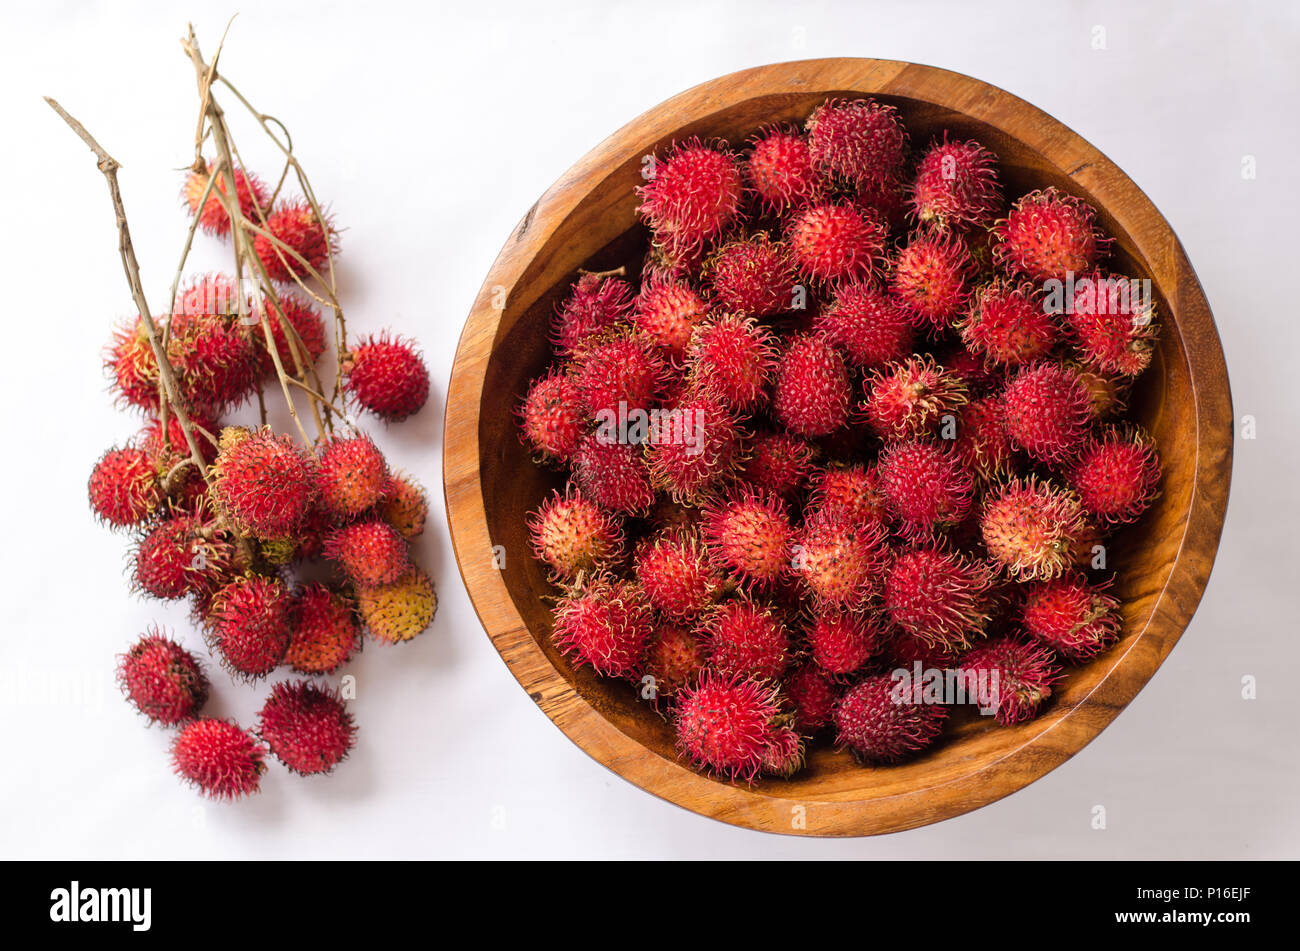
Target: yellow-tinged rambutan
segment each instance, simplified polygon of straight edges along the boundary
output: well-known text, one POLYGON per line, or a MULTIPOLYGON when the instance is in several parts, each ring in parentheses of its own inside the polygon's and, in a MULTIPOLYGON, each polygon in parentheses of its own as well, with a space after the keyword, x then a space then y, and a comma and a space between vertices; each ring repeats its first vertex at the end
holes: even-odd
POLYGON ((377 639, 392 643, 409 641, 429 627, 437 611, 438 600, 432 580, 418 568, 412 568, 402 577, 392 583, 371 588, 358 588, 356 592, 358 609, 367 628, 377 639))

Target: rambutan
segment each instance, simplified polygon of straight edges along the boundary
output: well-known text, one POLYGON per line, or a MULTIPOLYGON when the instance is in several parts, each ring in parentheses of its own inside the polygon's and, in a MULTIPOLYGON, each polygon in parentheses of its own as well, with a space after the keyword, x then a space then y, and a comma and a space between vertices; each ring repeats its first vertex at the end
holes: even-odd
POLYGON ((653 485, 667 492, 675 501, 696 506, 707 499, 727 475, 733 471, 740 449, 741 433, 735 418, 717 396, 706 390, 688 394, 667 408, 678 415, 675 422, 659 426, 646 449, 646 460, 653 485))
MULTIPOLYGON (((152 417, 145 427, 140 430, 135 440, 136 445, 157 462, 161 462, 169 469, 182 459, 191 457, 191 451, 176 412, 168 412, 166 435, 163 434, 161 422, 158 417, 152 417)), ((201 456, 206 464, 210 464, 216 459, 218 448, 216 439, 221 429, 216 420, 201 413, 191 411, 187 414, 201 456)))
POLYGON ((662 614, 674 620, 689 620, 698 616, 715 601, 722 591, 722 582, 716 570, 709 564, 706 553, 696 533, 688 529, 677 528, 664 530, 638 546, 634 561, 635 577, 651 603, 662 614))
POLYGON ((1073 360, 1068 360, 1063 364, 1073 371, 1088 390, 1091 401, 1091 412, 1094 420, 1102 420, 1122 412, 1125 408, 1130 378, 1118 377, 1100 372, 1073 360))
POLYGON ((916 664, 920 663, 922 671, 931 669, 940 670, 952 669, 956 667, 961 655, 961 648, 951 648, 937 640, 928 641, 916 635, 900 630, 896 630, 884 649, 888 663, 895 665, 892 672, 902 670, 914 674, 916 664))
POLYGON ((795 669, 785 680, 784 691, 794 710, 794 727, 807 735, 815 733, 830 723, 833 711, 839 698, 836 685, 830 676, 815 663, 806 663, 795 669))
POLYGON ((830 184, 855 190, 896 179, 901 169, 908 143, 908 137, 895 108, 869 98, 850 101, 831 99, 815 109, 806 122, 811 157, 814 168, 830 184))
POLYGON ((805 752, 802 736, 794 729, 788 726, 779 726, 773 732, 763 754, 762 773, 789 779, 803 767, 805 752))
POLYGON ((435 617, 438 604, 435 588, 430 578, 418 568, 413 567, 395 582, 373 587, 361 587, 356 590, 357 608, 367 629, 379 640, 394 643, 409 641, 429 627, 435 617))
POLYGON ((760 233, 722 244, 705 262, 704 274, 714 306, 724 311, 762 317, 787 311, 792 308, 795 273, 788 249, 781 241, 772 241, 766 233, 760 233))
POLYGON ((238 578, 221 588, 213 595, 206 620, 211 637, 226 663, 234 673, 249 678, 259 678, 268 674, 283 660, 289 644, 291 624, 291 597, 284 584, 278 578, 248 575, 238 578))
POLYGON ((672 716, 678 751, 696 767, 733 780, 753 781, 763 768, 767 751, 782 720, 777 693, 771 686, 733 675, 726 675, 706 669, 697 682, 679 691, 672 716))
POLYGON ((287 282, 306 279, 327 269, 331 255, 337 252, 337 232, 328 219, 321 220, 309 202, 299 200, 280 202, 267 216, 266 227, 271 236, 260 232, 254 235, 253 249, 272 280, 287 282))
POLYGON ((222 446, 212 470, 213 490, 218 500, 241 526, 263 540, 290 536, 300 527, 317 497, 316 460, 294 444, 289 436, 275 433, 269 429, 241 430, 227 428, 221 436, 222 446))
POLYGON ((342 526, 325 537, 323 554, 339 566, 347 578, 355 584, 364 587, 374 587, 393 583, 403 576, 411 566, 406 542, 396 530, 378 518, 371 517, 342 526))
POLYGON ((990 558, 1019 580, 1050 579, 1058 576, 1074 563, 1077 543, 1087 527, 1084 511, 1076 495, 1049 483, 1031 477, 1011 480, 985 497, 981 517, 981 532, 990 558))
POLYGON ((1011 473, 1014 466, 1014 449, 1005 427, 1001 400, 997 397, 985 397, 969 403, 961 409, 958 418, 956 439, 953 445, 954 451, 964 466, 978 477, 987 481, 1011 473))
POLYGON ((1052 693, 1052 687, 1063 675, 1049 648, 1016 637, 1000 637, 981 644, 964 656, 961 666, 962 671, 995 687, 997 721, 1005 725, 1011 725, 1032 719, 1038 715, 1042 704, 1052 693))
POLYGON ((1074 283, 1074 297, 1066 311, 1065 318, 1080 354, 1086 363, 1104 372, 1130 377, 1140 375, 1151 363, 1156 335, 1156 306, 1150 295, 1149 284, 1115 275, 1097 273, 1077 278, 1074 283))
POLYGON ((1161 474, 1159 459, 1151 439, 1135 427, 1109 428, 1102 435, 1092 438, 1082 449, 1065 474, 1066 482, 1077 494, 1085 509, 1105 525, 1125 524, 1136 520, 1156 497, 1161 474))
POLYGON ((1091 270, 1106 251, 1110 242, 1095 225, 1095 210, 1084 201, 1051 187, 1024 195, 993 229, 993 253, 995 262, 1010 274, 1022 275, 1032 281, 1065 280, 1069 274, 1081 275, 1091 270))
POLYGON ((356 730, 353 720, 337 690, 319 686, 308 681, 286 681, 275 684, 259 714, 259 733, 273 754, 293 772, 303 775, 328 773, 345 757, 354 745, 356 730))
POLYGON ((789 632, 770 607, 742 597, 721 604, 706 615, 699 630, 706 637, 709 665, 720 673, 764 680, 776 680, 783 674, 790 661, 791 649, 789 632))
POLYGON ((674 145, 665 158, 654 162, 652 177, 636 190, 641 200, 638 213, 654 233, 655 240, 675 252, 690 252, 719 236, 740 216, 743 199, 742 176, 737 156, 729 150, 725 141, 707 145, 696 138, 674 145))
POLYGON ((299 673, 312 674, 332 673, 346 663, 361 646, 361 632, 350 602, 341 595, 320 584, 310 584, 292 594, 290 640, 283 662, 299 673))
POLYGON ((390 480, 387 463, 383 455, 367 435, 330 437, 317 446, 317 480, 320 502, 335 518, 342 520, 352 518, 373 507, 385 496, 390 480))
POLYGON ((183 329, 173 328, 168 347, 168 355, 188 404, 215 416, 229 408, 240 405, 256 391, 258 371, 258 356, 248 327, 227 318, 209 315, 186 321, 183 329))
POLYGON ((602 432, 586 434, 580 441, 573 457, 573 480, 584 495, 609 512, 623 514, 644 514, 654 502, 654 494, 641 446, 604 440, 602 432))
POLYGON ((811 489, 805 510, 806 521, 841 516, 851 521, 884 525, 889 516, 877 468, 858 465, 830 466, 816 473, 811 480, 811 489))
POLYGON ((766 398, 766 387, 775 369, 776 359, 775 339, 771 333, 751 318, 737 315, 723 315, 704 324, 697 329, 687 349, 686 362, 689 379, 693 382, 706 385, 733 409, 744 411, 752 409, 766 398))
POLYGON ((1081 575, 1069 573, 1050 581, 1036 582, 1021 586, 1020 620, 1026 632, 1049 646, 1064 657, 1075 662, 1085 662, 1118 640, 1120 628, 1119 601, 1107 593, 1104 585, 1089 584, 1081 575))
POLYGON ((599 674, 612 677, 631 677, 640 669, 642 659, 655 631, 653 613, 644 593, 636 584, 617 579, 605 572, 598 572, 591 575, 559 601, 555 609, 552 638, 557 647, 574 661, 575 666, 589 665, 599 674))
POLYGON ((745 583, 770 585, 789 570, 794 531, 784 503, 776 498, 761 496, 743 487, 732 499, 707 505, 702 516, 703 537, 710 559, 717 567, 745 583))
POLYGON ((379 515, 409 541, 423 533, 428 514, 428 500, 422 487, 408 475, 397 473, 390 478, 384 495, 378 506, 379 515))
POLYGON ((572 457, 586 428, 586 415, 582 398, 576 386, 565 373, 552 369, 548 374, 533 381, 527 394, 518 409, 521 437, 545 458, 566 461, 572 457))
POLYGON ((142 447, 111 448, 97 462, 88 480, 88 495, 91 507, 96 516, 113 528, 132 527, 145 522, 157 511, 165 496, 159 475, 146 451, 142 447))
POLYGON ((704 668, 706 659, 705 645, 702 639, 686 628, 673 623, 661 623, 656 629, 646 650, 643 676, 652 678, 649 685, 653 687, 655 698, 672 696, 693 682, 704 668))
POLYGON ((851 750, 855 757, 867 763, 894 763, 928 746, 939 736, 948 711, 943 705, 917 702, 901 688, 892 676, 883 674, 867 677, 847 692, 836 706, 833 717, 837 733, 837 744, 851 750))
POLYGON ((989 621, 990 589, 994 579, 994 570, 986 562, 968 557, 935 544, 924 544, 899 552, 893 560, 884 583, 884 606, 892 622, 904 631, 926 642, 950 650, 964 648, 975 638, 982 635, 989 621))
POLYGON ((936 337, 954 323, 967 304, 970 294, 967 283, 975 268, 963 240, 952 233, 933 229, 925 229, 913 234, 899 253, 890 276, 890 294, 898 305, 907 312, 915 325, 936 337))
POLYGON ((1057 363, 1041 362, 1023 366, 1008 383, 1001 395, 1003 425, 1012 443, 1040 462, 1057 463, 1075 454, 1082 445, 1091 421, 1091 399, 1087 389, 1074 372, 1057 363))
POLYGON ((117 671, 118 683, 129 701, 151 721, 167 726, 175 725, 195 716, 209 697, 209 682, 195 656, 156 628, 151 628, 119 660, 117 671))
POLYGON ((879 577, 886 563, 885 530, 879 523, 852 520, 841 515, 823 515, 806 523, 797 535, 793 549, 793 568, 803 581, 818 607, 836 607, 848 610, 861 609, 878 590, 879 577))
POLYGON ((875 271, 884 254, 887 226, 873 212, 848 205, 820 203, 806 206, 792 217, 786 229, 786 241, 799 274, 815 284, 835 284, 866 279, 875 271))
POLYGON ((261 776, 266 770, 264 745, 251 733, 231 721, 213 718, 202 718, 191 722, 183 727, 174 740, 171 751, 173 766, 178 775, 210 799, 231 800, 258 792, 261 776))
POLYGON ((882 452, 878 465, 882 492, 888 509, 899 520, 901 533, 906 537, 917 538, 955 525, 963 519, 970 507, 974 486, 973 478, 950 447, 923 441, 893 443, 882 452))
POLYGON ((616 325, 631 317, 634 310, 633 292, 629 283, 613 277, 587 273, 582 275, 573 285, 569 295, 557 306, 552 332, 552 342, 557 353, 562 356, 569 353, 590 337, 616 325))
POLYGON ((991 223, 992 217, 1001 205, 1002 197, 996 170, 996 156, 974 140, 949 142, 945 135, 943 142, 934 142, 918 164, 909 202, 912 214, 921 224, 934 223, 944 228, 982 228, 991 223))
POLYGON ((812 658, 820 668, 828 674, 838 676, 851 674, 862 668, 870 658, 878 652, 888 635, 886 627, 875 617, 855 612, 832 611, 825 613, 818 612, 806 630, 806 637, 812 658))
MULTIPOLYGON (((316 309, 293 294, 280 292, 278 304, 272 303, 268 321, 277 357, 284 371, 291 376, 310 369, 327 349, 327 337, 325 323, 316 309)), ((275 365, 265 339, 265 333, 260 325, 261 315, 260 310, 255 309, 253 315, 260 322, 251 335, 258 354, 259 370, 264 377, 275 376, 275 365)))
POLYGON ((858 281, 841 285, 836 289, 829 306, 814 318, 812 327, 845 352, 850 364, 856 367, 870 369, 903 357, 912 350, 913 329, 906 313, 872 282, 858 281))
POLYGON ((116 328, 112 339, 104 354, 104 364, 113 388, 121 402, 144 410, 156 411, 159 405, 159 369, 144 324, 138 315, 131 323, 116 328))
POLYGON ((632 320, 635 327, 650 338, 671 357, 678 358, 683 356, 695 330, 708 317, 708 306, 697 292, 684 282, 657 277, 644 283, 637 298, 632 320))
POLYGON ((181 514, 165 520, 152 527, 140 537, 134 553, 133 578, 136 589, 158 599, 169 600, 181 598, 221 579, 234 563, 236 550, 227 535, 193 515, 181 514))
POLYGON ((764 431, 755 435, 749 443, 748 457, 738 472, 739 481, 765 493, 789 500, 802 486, 811 470, 815 450, 804 440, 789 433, 764 431))
POLYGON ((999 388, 1004 381, 1004 376, 985 361, 983 357, 974 354, 961 345, 942 351, 938 357, 940 363, 950 375, 963 381, 972 395, 981 395, 999 388))
POLYGON ((648 336, 634 331, 590 338, 576 351, 571 376, 580 401, 590 415, 599 417, 606 414, 616 419, 623 410, 646 410, 658 401, 666 378, 667 367, 659 351, 648 336))
POLYGON ((852 387, 843 357, 824 336, 804 335, 792 339, 780 358, 777 366, 773 405, 773 411, 778 421, 794 434, 807 437, 825 436, 844 426, 848 422, 852 387))
POLYGON ((527 524, 535 558, 546 564, 556 579, 572 579, 580 572, 612 566, 623 558, 624 537, 619 520, 603 510, 570 485, 562 492, 558 490, 528 517, 527 524))
POLYGON ((1051 317, 1044 311, 1040 296, 1031 283, 1014 284, 1005 280, 995 280, 977 290, 972 297, 968 314, 960 325, 962 341, 969 350, 998 365, 1016 366, 1048 356, 1058 338, 1058 331, 1051 317))
POLYGON ((391 337, 385 332, 361 340, 341 361, 340 370, 343 376, 343 388, 357 404, 388 422, 400 421, 419 411, 427 399, 429 388, 429 374, 415 344, 399 336, 391 337))
POLYGON ((764 210, 774 216, 781 216, 791 209, 816 199, 820 194, 820 184, 812 163, 811 152, 807 141, 793 126, 770 126, 761 131, 752 139, 744 164, 746 179, 764 210))
POLYGON ((949 374, 929 356, 917 355, 877 370, 866 381, 866 398, 862 408, 867 420, 882 439, 891 440, 915 438, 933 431, 946 415, 956 421, 958 412, 968 400, 966 385, 962 380, 949 374))
MULTIPOLYGON (((200 227, 206 232, 220 237, 230 234, 231 222, 221 197, 228 193, 224 173, 217 174, 210 189, 208 182, 212 180, 214 163, 208 160, 205 173, 191 168, 182 190, 182 196, 192 216, 197 214, 200 227)), ((243 217, 255 223, 258 219, 258 209, 266 206, 268 195, 266 187, 259 177, 240 168, 235 168, 233 176, 236 195, 243 217)))

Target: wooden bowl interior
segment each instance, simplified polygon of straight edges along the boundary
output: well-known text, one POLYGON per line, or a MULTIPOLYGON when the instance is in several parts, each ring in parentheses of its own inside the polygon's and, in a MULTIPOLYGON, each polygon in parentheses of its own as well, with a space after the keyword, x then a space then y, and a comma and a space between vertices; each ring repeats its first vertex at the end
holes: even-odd
MULTIPOLYGON (((568 290, 578 268, 603 269, 626 265, 630 275, 638 274, 647 242, 635 216, 642 157, 690 136, 722 137, 735 145, 772 120, 798 123, 829 94, 858 99, 860 92, 821 89, 815 92, 758 96, 686 124, 664 140, 643 142, 598 183, 527 266, 505 306, 486 372, 479 423, 481 477, 491 539, 508 553, 502 580, 540 649, 583 699, 625 735, 666 760, 676 761, 671 729, 642 702, 630 685, 604 680, 585 670, 575 670, 550 642, 551 608, 556 591, 529 553, 526 517, 563 479, 562 474, 537 467, 517 435, 515 408, 529 381, 544 371, 552 357, 548 334, 554 308, 568 290)), ((864 769, 846 754, 822 746, 811 753, 808 768, 790 781, 764 779, 754 787, 757 793, 830 801, 893 795, 944 783, 1022 747, 1044 733, 1084 699, 1126 653, 1148 621, 1172 567, 1188 514, 1186 492, 1170 489, 1193 483, 1196 449, 1187 355, 1162 291, 1152 282, 1162 330, 1155 360, 1130 395, 1131 415, 1156 438, 1165 472, 1162 495, 1140 521, 1110 539, 1107 557, 1117 572, 1114 593, 1123 600, 1124 638, 1090 665, 1072 669, 1043 716, 1015 728, 1000 727, 970 712, 957 712, 943 741, 915 760, 890 768, 864 769), (1186 413, 1165 412, 1165 406, 1189 408, 1186 413)), ((900 111, 915 147, 922 148, 946 129, 952 137, 975 138, 997 154, 1006 194, 1011 198, 1050 184, 1098 204, 1065 170, 1049 164, 1039 153, 988 124, 923 101, 880 95, 900 111)), ((1136 279, 1153 277, 1135 244, 1105 208, 1099 207, 1100 223, 1115 240, 1108 267, 1136 279)))

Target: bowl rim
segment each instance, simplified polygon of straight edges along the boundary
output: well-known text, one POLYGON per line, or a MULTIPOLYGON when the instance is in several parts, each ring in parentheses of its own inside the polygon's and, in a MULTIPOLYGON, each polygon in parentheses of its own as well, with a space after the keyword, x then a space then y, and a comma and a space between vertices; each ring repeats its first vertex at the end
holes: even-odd
POLYGON ((1056 119, 1010 93, 973 77, 941 68, 900 61, 841 57, 786 62, 740 70, 687 89, 627 123, 576 162, 525 214, 489 270, 461 333, 447 394, 443 450, 444 498, 457 566, 482 625, 512 674, 553 722, 590 757, 641 788, 682 808, 737 826, 785 834, 827 836, 874 835, 918 827, 974 810, 1019 790, 1065 762, 1099 734, 1149 681, 1190 622, 1208 581, 1223 524, 1230 483, 1234 421, 1226 362, 1207 299, 1175 233, 1144 192, 1102 153, 1056 119), (716 113, 752 97, 823 90, 906 98, 946 108, 995 127, 1033 149, 1091 195, 1130 236, 1168 302, 1186 353, 1196 428, 1194 477, 1176 559, 1142 630, 1085 697, 1048 728, 967 774, 907 792, 853 800, 822 800, 718 782, 648 751, 594 708, 549 661, 516 608, 500 571, 467 570, 466 552, 492 550, 480 471, 479 416, 486 374, 503 309, 496 307, 502 286, 507 294, 541 247, 595 184, 627 158, 628 142, 660 142, 705 109, 716 113), (1149 629, 1158 618, 1167 631, 1150 646, 1149 629))

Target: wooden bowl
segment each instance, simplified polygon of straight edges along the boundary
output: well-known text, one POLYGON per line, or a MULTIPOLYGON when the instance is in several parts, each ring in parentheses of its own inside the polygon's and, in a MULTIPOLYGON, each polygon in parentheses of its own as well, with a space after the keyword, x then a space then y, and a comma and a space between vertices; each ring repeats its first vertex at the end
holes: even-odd
POLYGON ((445 499, 459 569, 484 627, 514 676, 548 716, 584 751, 634 784, 682 807, 729 823, 772 832, 837 836, 876 834, 917 827, 972 810, 1014 792, 1065 761, 1105 728, 1154 673, 1190 621, 1211 571, 1228 497, 1233 417, 1225 360, 1210 309, 1178 238, 1141 190, 1097 149, 1036 107, 974 78, 922 65, 865 59, 826 59, 773 65, 735 73, 685 91, 626 125, 579 161, 525 213, 485 280, 461 336, 447 397, 444 460, 445 499), (1157 440, 1165 472, 1161 496, 1140 522, 1114 537, 1109 554, 1123 608, 1123 640, 1092 662, 1073 671, 1039 719, 1008 729, 977 716, 954 715, 945 739, 917 759, 889 768, 863 768, 846 753, 820 747, 811 753, 808 768, 789 781, 765 779, 748 788, 706 778, 677 760, 670 727, 635 697, 634 689, 573 668, 550 643, 550 596, 556 593, 530 554, 524 518, 562 479, 533 465, 517 434, 514 410, 527 385, 550 361, 548 322, 579 268, 604 269, 626 264, 635 276, 646 244, 635 213, 643 157, 693 134, 741 142, 762 125, 776 120, 799 122, 824 98, 868 95, 898 107, 916 145, 923 147, 941 130, 977 139, 997 154, 1009 198, 1050 184, 1090 201, 1115 243, 1111 265, 1121 274, 1152 279, 1162 325, 1158 353, 1132 395, 1133 414, 1157 440))

